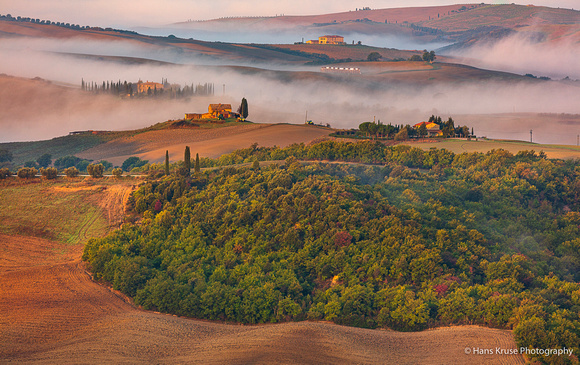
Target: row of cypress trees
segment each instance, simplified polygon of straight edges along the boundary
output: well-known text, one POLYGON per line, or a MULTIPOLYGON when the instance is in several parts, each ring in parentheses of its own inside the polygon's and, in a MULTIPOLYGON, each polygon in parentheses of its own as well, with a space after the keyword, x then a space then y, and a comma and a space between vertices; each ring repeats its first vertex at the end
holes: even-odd
MULTIPOLYGON (((191 156, 190 147, 186 145, 184 155, 184 167, 183 172, 185 176, 190 176, 191 168, 191 156)), ((165 174, 168 175, 170 174, 169 167, 169 155, 168 150, 166 150, 165 161, 165 174)), ((196 152, 196 156, 194 168, 195 173, 200 173, 200 163, 199 154, 196 152)))

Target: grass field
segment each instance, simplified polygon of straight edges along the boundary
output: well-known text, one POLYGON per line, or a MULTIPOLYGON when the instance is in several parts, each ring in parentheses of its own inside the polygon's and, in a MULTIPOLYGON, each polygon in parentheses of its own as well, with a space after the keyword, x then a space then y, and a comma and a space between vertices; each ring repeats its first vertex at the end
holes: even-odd
POLYGON ((576 146, 556 145, 538 144, 521 141, 483 140, 485 139, 473 140, 470 141, 458 139, 433 139, 423 142, 411 142, 406 144, 426 150, 433 148, 446 149, 457 154, 465 152, 476 152, 485 153, 495 149, 504 149, 515 155, 518 151, 533 150, 538 153, 541 151, 545 152, 548 158, 563 159, 571 159, 580 158, 580 147, 576 146))
MULTIPOLYGON (((81 177, 72 182, 64 178, 60 178, 56 181, 48 181, 37 178, 32 181, 24 181, 14 178, 8 180, 0 181, 0 233, 4 234, 37 237, 70 245, 84 244, 88 238, 102 236, 108 231, 112 223, 108 221, 106 204, 111 192, 115 192, 115 185, 107 179, 101 180, 97 183, 91 182, 85 182, 81 177)), ((122 205, 116 209, 122 209, 122 205)))

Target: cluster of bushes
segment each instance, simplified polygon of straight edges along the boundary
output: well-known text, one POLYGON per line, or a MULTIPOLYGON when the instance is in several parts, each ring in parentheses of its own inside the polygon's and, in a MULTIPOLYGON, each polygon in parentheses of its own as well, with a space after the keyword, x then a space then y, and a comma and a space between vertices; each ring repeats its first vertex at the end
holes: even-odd
POLYGON ((100 164, 89 164, 87 167, 87 171, 90 176, 94 178, 102 178, 103 176, 104 171, 104 167, 103 165, 99 163, 100 164))
MULTIPOLYGON (((20 168, 16 174, 21 178, 34 178, 39 172, 45 179, 53 179, 57 178, 59 169, 68 177, 71 178, 78 177, 81 171, 86 171, 92 178, 102 178, 105 172, 109 171, 115 178, 121 178, 124 170, 118 167, 113 168, 112 163, 105 161, 101 161, 97 163, 90 163, 90 161, 81 159, 75 156, 66 156, 59 158, 54 161, 54 167, 48 167, 52 162, 52 156, 49 154, 44 154, 35 161, 28 161, 23 168, 20 168)), ((129 157, 123 164, 123 168, 127 171, 140 171, 145 165, 145 172, 152 166, 146 161, 141 160, 137 157, 129 157)), ((0 170, 0 179, 4 179, 13 175, 8 167, 2 167, 0 170)), ((12 154, 8 151, 2 150, 0 153, 0 159, 5 158, 7 162, 12 160, 12 154)), ((153 169, 159 166, 154 164, 153 169)), ((180 164, 176 163, 174 166, 180 164)))
POLYGON ((48 167, 50 168, 41 168, 40 171, 41 174, 44 178, 49 179, 56 179, 58 174, 58 170, 57 169, 53 167, 48 167))
MULTIPOLYGON (((46 179, 56 179, 58 176, 58 171, 55 167, 41 168, 38 170, 33 167, 23 167, 18 170, 17 175, 20 178, 26 179, 33 178, 40 172, 41 176, 46 179)), ((100 162, 99 164, 89 164, 87 167, 88 174, 93 178, 102 178, 105 168, 100 162)), ((67 168, 63 171, 66 176, 70 178, 78 177, 80 172, 76 167, 72 166, 67 168)), ((0 171, 0 179, 4 179, 11 176, 11 171, 7 168, 2 168, 0 171)), ((123 171, 119 168, 113 169, 113 175, 116 177, 121 177, 123 171)))
MULTIPOLYGON (((347 325, 390 328, 407 331, 449 324, 476 324, 513 329, 519 346, 543 348, 570 348, 579 351, 580 338, 580 164, 576 161, 549 160, 533 151, 514 155, 502 149, 484 153, 455 154, 444 150, 423 151, 405 147, 386 147, 373 142, 356 143, 324 142, 310 146, 294 145, 284 149, 253 148, 234 152, 226 160, 249 159, 257 161, 268 156, 290 153, 313 158, 373 162, 383 166, 314 163, 305 165, 290 155, 283 166, 240 168, 228 167, 187 177, 172 175, 151 181, 134 193, 128 205, 143 218, 139 225, 130 224, 102 239, 93 239, 87 244, 83 257, 89 264, 96 278, 107 281, 146 308, 200 318, 255 323, 310 319, 324 319, 347 325)), ((219 159, 205 162, 216 165, 226 161, 219 159)), ((539 357, 540 361, 559 360, 551 357, 539 357)))
POLYGON ((252 163, 256 160, 260 161, 283 160, 289 157, 293 157, 302 160, 319 160, 342 161, 360 163, 382 164, 395 163, 409 167, 422 168, 430 168, 436 165, 447 166, 453 159, 455 155, 451 152, 444 149, 435 149, 428 151, 406 145, 389 146, 373 141, 364 141, 357 143, 346 143, 334 141, 326 141, 307 146, 303 144, 294 144, 285 148, 273 147, 260 147, 256 144, 246 149, 239 150, 223 155, 219 159, 200 158, 200 164, 202 168, 223 166, 247 163, 252 163))
POLYGON ((146 165, 149 162, 146 160, 142 160, 138 157, 134 156, 126 159, 123 163, 121 167, 123 171, 129 172, 133 170, 134 169, 138 169, 146 165))
POLYGON ((17 175, 20 178, 33 178, 37 175, 38 171, 36 168, 33 168, 25 167, 18 170, 17 175))
POLYGON ((7 168, 0 168, 0 179, 5 179, 11 176, 13 176, 12 175, 11 171, 7 168))
POLYGON ((36 161, 28 161, 24 163, 24 167, 33 168, 47 168, 52 162, 52 155, 47 153, 44 154, 38 157, 36 161))
POLYGON ((73 166, 74 167, 70 167, 64 170, 65 175, 70 178, 73 178, 78 177, 79 173, 80 173, 78 169, 77 168, 73 166))

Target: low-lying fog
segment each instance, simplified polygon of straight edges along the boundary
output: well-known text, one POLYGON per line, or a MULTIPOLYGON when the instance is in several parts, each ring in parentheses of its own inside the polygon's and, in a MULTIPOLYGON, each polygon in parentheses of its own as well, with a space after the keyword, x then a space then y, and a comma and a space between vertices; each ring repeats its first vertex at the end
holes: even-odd
MULTIPOLYGON (((464 125, 468 119, 476 134, 494 138, 515 138, 529 140, 529 130, 534 129, 534 141, 544 143, 576 144, 576 136, 580 131, 580 121, 576 115, 553 119, 535 115, 535 113, 580 114, 580 87, 559 82, 485 83, 467 82, 456 84, 405 85, 377 84, 363 75, 337 78, 328 81, 316 76, 320 67, 311 67, 312 73, 291 80, 276 73, 241 73, 232 69, 190 65, 132 65, 73 58, 52 53, 41 53, 31 49, 32 42, 24 49, 2 48, 5 41, 0 41, 0 73, 27 78, 37 77, 79 87, 82 79, 101 83, 108 80, 135 82, 139 79, 160 82, 164 78, 179 84, 215 83, 215 96, 207 98, 193 98, 188 101, 178 101, 147 99, 141 100, 124 100, 104 95, 96 96, 77 90, 55 91, 54 86, 36 83, 30 88, 16 86, 9 82, 3 82, 0 88, 0 142, 48 139, 78 130, 119 130, 143 127, 167 120, 181 118, 188 112, 204 112, 210 102, 232 103, 236 109, 242 97, 247 97, 251 121, 266 123, 303 123, 308 112, 308 120, 341 128, 355 128, 362 122, 377 119, 386 124, 414 124, 436 113, 445 119, 452 115, 458 124, 464 125), (490 114, 524 113, 513 119, 497 118, 490 114), (481 115, 463 120, 458 115, 481 115)), ((119 54, 118 50, 106 48, 101 44, 85 44, 81 45, 96 54, 119 54)), ((117 44, 125 55, 142 56, 147 54, 148 49, 133 49, 117 44)), ((68 45, 67 51, 83 53, 72 45, 68 45)))
POLYGON ((546 76, 555 79, 561 79, 567 77, 574 79, 580 79, 580 43, 571 39, 549 42, 539 42, 520 34, 515 34, 493 43, 473 47, 460 51, 453 51, 448 54, 458 57, 462 63, 488 69, 498 70, 522 74, 531 74, 539 77, 546 76))
MULTIPOLYGON (((186 39, 192 38, 198 40, 213 42, 247 43, 260 44, 292 44, 296 42, 305 42, 312 39, 316 39, 320 36, 327 33, 333 34, 337 31, 326 31, 322 29, 315 29, 308 27, 301 28, 297 27, 287 30, 281 28, 261 29, 263 30, 243 29, 233 30, 228 28, 212 27, 203 27, 193 28, 185 26, 172 26, 152 28, 142 27, 136 27, 132 29, 142 34, 154 36, 167 36, 172 35, 186 39)), ((346 43, 351 44, 360 42, 365 45, 376 47, 410 50, 437 49, 449 45, 449 42, 427 42, 420 39, 391 34, 383 35, 339 31, 344 38, 346 43)))

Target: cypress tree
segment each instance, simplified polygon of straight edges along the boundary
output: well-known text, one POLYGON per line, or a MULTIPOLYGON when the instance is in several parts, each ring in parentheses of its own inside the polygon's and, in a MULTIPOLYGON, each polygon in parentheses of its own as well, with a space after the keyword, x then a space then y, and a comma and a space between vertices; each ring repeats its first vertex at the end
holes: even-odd
POLYGON ((191 161, 190 150, 189 146, 186 146, 184 156, 184 160, 186 172, 186 176, 189 176, 191 168, 191 161))
POLYGON ((165 174, 168 175, 169 175, 169 157, 168 150, 166 150, 165 161, 165 174))
POLYGON ((194 169, 196 173, 199 173, 200 171, 200 164, 199 155, 197 152, 196 155, 195 167, 194 169))
POLYGON ((248 114, 248 107, 247 100, 244 98, 242 98, 241 104, 238 110, 238 112, 243 119, 247 118, 248 114))

